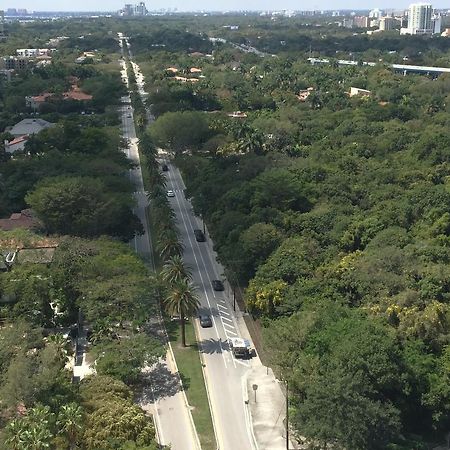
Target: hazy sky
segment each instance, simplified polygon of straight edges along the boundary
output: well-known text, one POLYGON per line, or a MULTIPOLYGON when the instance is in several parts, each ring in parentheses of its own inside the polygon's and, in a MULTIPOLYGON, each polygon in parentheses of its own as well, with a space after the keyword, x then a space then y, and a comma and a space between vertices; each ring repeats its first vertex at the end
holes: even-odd
MULTIPOLYGON (((151 10, 166 8, 177 8, 181 11, 208 10, 262 10, 285 9, 294 10, 325 9, 358 9, 379 7, 395 8, 402 9, 415 1, 395 0, 391 2, 384 0, 387 4, 378 4, 373 0, 364 1, 356 0, 311 0, 304 2, 292 0, 248 0, 244 2, 240 0, 156 0, 146 2, 147 8, 151 10)), ((139 0, 128 0, 124 1, 112 0, 80 0, 76 1, 70 0, 2 0, 0 8, 25 8, 31 11, 35 10, 48 11, 79 11, 106 10, 111 11, 120 9, 126 3, 137 3, 139 0)), ((431 2, 435 8, 450 8, 450 2, 442 1, 431 2)))

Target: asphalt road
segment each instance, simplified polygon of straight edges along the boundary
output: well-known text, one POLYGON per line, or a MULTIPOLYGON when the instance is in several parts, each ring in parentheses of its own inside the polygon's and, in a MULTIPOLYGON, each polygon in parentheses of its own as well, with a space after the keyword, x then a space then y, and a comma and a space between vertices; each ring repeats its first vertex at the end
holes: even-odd
MULTIPOLYGON (((199 450, 198 439, 193 430, 191 417, 186 405, 185 395, 181 388, 173 390, 173 386, 168 386, 165 393, 161 380, 157 388, 162 391, 158 398, 148 399, 153 405, 153 412, 158 430, 160 444, 171 445, 171 450, 199 450)), ((142 236, 136 236, 131 244, 137 253, 153 265, 151 246, 151 238, 146 213, 148 202, 144 188, 137 144, 138 140, 136 136, 132 107, 128 104, 130 100, 128 96, 122 99, 123 104, 120 109, 122 121, 122 133, 124 138, 129 140, 129 146, 125 151, 128 157, 136 166, 129 171, 129 177, 135 187, 134 197, 137 204, 133 211, 142 222, 145 232, 142 236)), ((164 367, 167 372, 174 372, 173 361, 164 361, 164 367)), ((122 76, 126 79, 126 73, 123 67, 122 76)), ((178 377, 176 383, 180 384, 178 377)))
POLYGON ((191 269, 201 303, 200 313, 211 315, 213 323, 213 328, 197 328, 201 339, 200 345, 205 365, 205 371, 217 438, 220 450, 250 450, 254 448, 249 421, 244 403, 245 377, 251 368, 252 360, 235 359, 229 348, 227 340, 232 337, 241 337, 233 310, 232 301, 229 290, 220 292, 212 290, 211 279, 225 279, 214 257, 210 242, 196 242, 192 229, 202 229, 202 223, 193 213, 190 202, 185 199, 184 194, 185 187, 179 170, 167 161, 169 171, 165 173, 167 180, 167 188, 174 191, 175 197, 169 200, 176 215, 182 241, 185 246, 184 257, 185 262, 191 269))

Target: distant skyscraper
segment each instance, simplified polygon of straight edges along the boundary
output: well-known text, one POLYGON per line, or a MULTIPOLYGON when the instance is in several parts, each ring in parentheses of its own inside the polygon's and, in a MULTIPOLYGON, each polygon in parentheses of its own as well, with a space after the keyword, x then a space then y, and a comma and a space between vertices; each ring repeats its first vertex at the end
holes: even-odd
POLYGON ((442 21, 442 16, 439 14, 434 14, 431 20, 432 24, 432 33, 435 34, 439 34, 441 33, 442 21))
POLYGON ((381 16, 382 15, 380 9, 376 8, 369 12, 369 18, 374 19, 379 19, 381 16))
POLYGON ((147 12, 148 12, 144 2, 140 2, 139 4, 135 5, 135 15, 138 16, 143 16, 147 14, 147 12))
POLYGON ((433 30, 432 23, 432 16, 433 10, 431 4, 419 3, 411 4, 408 11, 408 26, 409 34, 432 34, 433 30))
POLYGON ((390 17, 381 17, 379 23, 379 27, 380 31, 388 31, 393 30, 396 23, 396 21, 394 18, 390 17))

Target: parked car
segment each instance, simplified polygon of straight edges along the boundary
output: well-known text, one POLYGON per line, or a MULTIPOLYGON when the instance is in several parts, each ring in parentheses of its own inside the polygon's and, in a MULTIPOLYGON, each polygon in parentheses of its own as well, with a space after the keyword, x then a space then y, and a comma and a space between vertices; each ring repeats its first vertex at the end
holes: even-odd
POLYGON ((169 171, 169 168, 167 164, 163 164, 162 167, 162 171, 169 171))
POLYGON ((167 191, 167 196, 170 197, 175 197, 175 195, 174 191, 170 190, 167 191))
POLYGON ((224 291, 224 286, 222 281, 218 280, 213 280, 211 281, 213 289, 216 291, 224 291))
POLYGON ((199 321, 202 328, 208 328, 213 326, 211 317, 208 315, 199 315, 199 321))
POLYGON ((199 242, 205 242, 206 240, 204 233, 199 229, 194 229, 194 233, 196 241, 199 242))

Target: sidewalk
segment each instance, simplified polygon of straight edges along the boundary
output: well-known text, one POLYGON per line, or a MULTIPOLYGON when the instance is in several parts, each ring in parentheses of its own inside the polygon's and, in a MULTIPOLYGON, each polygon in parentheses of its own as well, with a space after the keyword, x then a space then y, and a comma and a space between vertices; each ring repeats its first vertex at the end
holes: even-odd
MULTIPOLYGON (((284 395, 280 387, 279 383, 275 378, 272 370, 261 365, 253 367, 247 378, 248 407, 254 435, 257 443, 258 450, 282 450, 286 449, 286 435, 284 422, 286 405, 284 395), (252 385, 257 385, 256 396, 255 402, 255 392, 252 385)), ((289 448, 294 448, 291 444, 289 448)))

